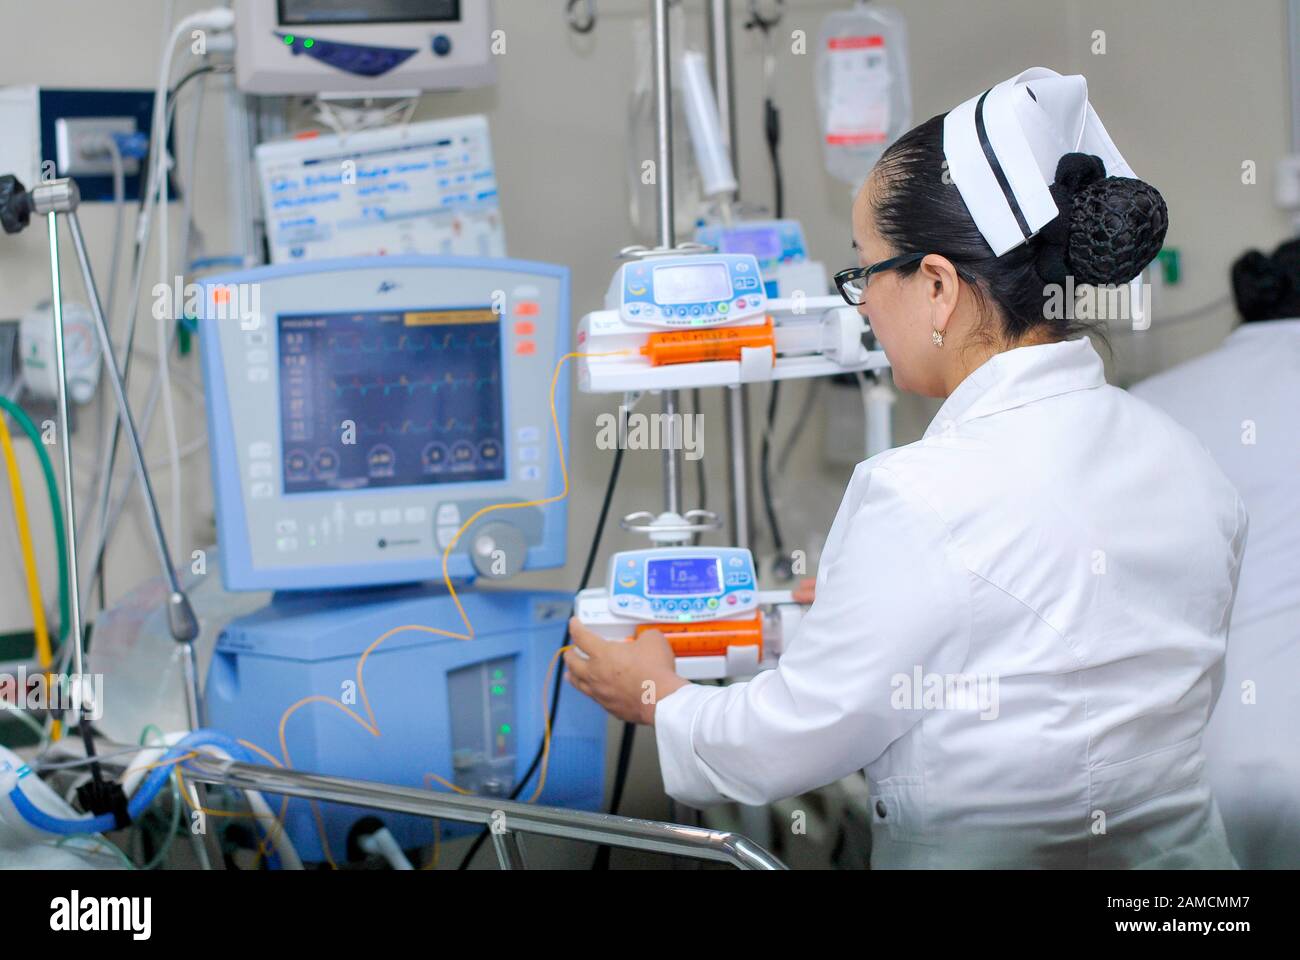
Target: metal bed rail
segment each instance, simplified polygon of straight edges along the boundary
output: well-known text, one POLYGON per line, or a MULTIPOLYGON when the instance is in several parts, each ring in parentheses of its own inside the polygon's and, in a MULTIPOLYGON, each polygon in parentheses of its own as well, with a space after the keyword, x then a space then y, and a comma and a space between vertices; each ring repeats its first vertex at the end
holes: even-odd
POLYGON ((744 870, 785 870, 786 866, 769 852, 742 835, 658 821, 535 805, 500 799, 449 794, 246 763, 202 754, 186 762, 186 776, 204 783, 307 799, 353 805, 425 817, 487 826, 502 869, 526 869, 520 834, 532 834, 725 863, 744 870))

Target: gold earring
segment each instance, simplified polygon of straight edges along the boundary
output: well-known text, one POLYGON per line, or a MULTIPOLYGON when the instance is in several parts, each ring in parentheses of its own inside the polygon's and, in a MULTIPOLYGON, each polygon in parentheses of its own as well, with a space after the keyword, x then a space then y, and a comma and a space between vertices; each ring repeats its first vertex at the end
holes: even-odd
POLYGON ((942 333, 936 329, 932 331, 932 341, 936 347, 942 347, 944 341, 942 333))

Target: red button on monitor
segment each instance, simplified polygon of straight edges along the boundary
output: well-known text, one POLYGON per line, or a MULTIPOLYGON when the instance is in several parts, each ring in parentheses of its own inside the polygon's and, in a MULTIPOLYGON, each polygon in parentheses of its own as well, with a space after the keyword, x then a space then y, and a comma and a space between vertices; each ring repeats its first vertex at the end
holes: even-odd
POLYGON ((536 344, 532 341, 521 341, 516 344, 515 349, 516 354, 521 355, 532 355, 536 353, 536 344))
POLYGON ((535 324, 531 321, 517 321, 514 325, 514 334, 521 336, 532 336, 535 332, 535 324))
POLYGON ((515 306, 514 312, 518 316, 537 316, 540 312, 540 306, 538 302, 534 301, 520 301, 515 306))

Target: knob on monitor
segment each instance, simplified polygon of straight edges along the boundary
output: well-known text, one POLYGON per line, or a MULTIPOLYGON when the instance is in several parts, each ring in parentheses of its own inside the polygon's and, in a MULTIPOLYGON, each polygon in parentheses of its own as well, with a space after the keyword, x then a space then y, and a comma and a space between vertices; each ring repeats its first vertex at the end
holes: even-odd
POLYGON ((469 551, 474 567, 481 576, 491 579, 504 579, 512 577, 522 570, 527 555, 527 544, 523 533, 513 525, 503 522, 490 522, 475 530, 472 534, 469 551))

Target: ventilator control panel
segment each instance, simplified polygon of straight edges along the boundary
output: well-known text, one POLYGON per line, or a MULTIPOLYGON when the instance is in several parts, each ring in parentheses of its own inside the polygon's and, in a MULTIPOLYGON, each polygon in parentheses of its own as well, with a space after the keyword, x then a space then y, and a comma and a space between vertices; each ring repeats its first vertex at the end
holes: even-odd
MULTIPOLYGON (((553 374, 568 342, 568 271, 562 267, 505 260, 440 257, 377 257, 269 267, 210 279, 204 284, 201 329, 221 559, 228 589, 316 589, 441 579, 444 550, 450 577, 500 577, 564 562, 564 504, 529 506, 561 490, 562 478, 551 403, 553 374), (467 528, 466 521, 487 506, 506 506, 467 528)), ((554 414, 565 434, 568 377, 556 381, 554 414)))

